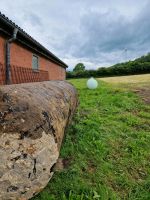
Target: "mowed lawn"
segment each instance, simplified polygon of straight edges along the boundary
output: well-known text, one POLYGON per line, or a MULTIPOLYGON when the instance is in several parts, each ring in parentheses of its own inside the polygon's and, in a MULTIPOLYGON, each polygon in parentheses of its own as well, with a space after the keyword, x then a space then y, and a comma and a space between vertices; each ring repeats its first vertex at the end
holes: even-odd
POLYGON ((133 90, 145 88, 150 88, 150 75, 143 75, 139 76, 117 77, 110 78, 98 79, 99 84, 98 90, 88 90, 86 87, 86 79, 70 80, 70 81, 78 90, 80 102, 78 109, 71 124, 68 129, 61 150, 60 156, 63 160, 64 165, 64 169, 56 171, 46 189, 33 199, 38 200, 113 200, 125 199, 132 200, 150 200, 150 105, 142 100, 138 93, 133 92, 133 90), (136 79, 136 84, 132 81, 136 79))

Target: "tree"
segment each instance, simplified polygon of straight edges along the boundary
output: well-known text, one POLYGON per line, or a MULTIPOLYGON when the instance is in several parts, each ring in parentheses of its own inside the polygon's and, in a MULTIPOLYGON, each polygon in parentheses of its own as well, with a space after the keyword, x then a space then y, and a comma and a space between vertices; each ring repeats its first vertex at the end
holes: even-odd
POLYGON ((92 76, 97 77, 117 76, 126 75, 139 74, 150 73, 150 53, 148 53, 148 54, 141 57, 132 61, 125 62, 123 63, 119 63, 112 66, 106 68, 102 67, 96 70, 86 70, 84 64, 82 63, 78 63, 73 70, 73 72, 68 72, 67 75, 68 78, 88 78, 92 76))
POLYGON ((84 72, 85 71, 85 67, 83 63, 79 63, 74 67, 73 72, 77 73, 80 72, 84 72))

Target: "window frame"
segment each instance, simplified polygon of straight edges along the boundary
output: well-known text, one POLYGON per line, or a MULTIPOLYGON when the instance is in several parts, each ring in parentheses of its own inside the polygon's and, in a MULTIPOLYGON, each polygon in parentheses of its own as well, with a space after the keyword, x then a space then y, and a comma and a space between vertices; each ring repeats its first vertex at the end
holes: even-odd
POLYGON ((35 54, 32 54, 32 70, 36 72, 39 72, 39 56, 35 54), (33 58, 36 57, 37 59, 37 68, 34 68, 33 63, 33 58))

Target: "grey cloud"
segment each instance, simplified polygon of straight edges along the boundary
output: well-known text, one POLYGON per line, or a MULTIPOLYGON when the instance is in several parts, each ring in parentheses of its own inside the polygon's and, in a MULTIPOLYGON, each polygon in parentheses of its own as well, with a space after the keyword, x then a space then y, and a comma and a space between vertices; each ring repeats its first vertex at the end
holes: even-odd
POLYGON ((116 0, 109 0, 109 4, 107 0, 78 0, 74 1, 66 0, 53 0, 49 1, 43 0, 36 0, 28 1, 24 0, 20 1, 16 0, 13 1, 9 0, 1 0, 1 11, 23 28, 36 39, 65 61, 72 67, 78 62, 85 62, 88 68, 95 68, 101 66, 106 66, 128 59, 132 59, 150 51, 150 14, 149 10, 150 4, 149 0, 128 0, 124 1, 116 0), (125 49, 128 49, 126 57, 125 54, 125 49))
POLYGON ((29 13, 31 14, 28 13, 26 14, 24 14, 24 20, 28 21, 34 26, 38 25, 36 26, 42 26, 42 22, 40 18, 40 17, 33 13, 29 13))
MULTIPOLYGON (((80 34, 82 35, 82 40, 80 37, 80 41, 78 41, 79 46, 75 50, 77 51, 72 52, 73 56, 90 57, 96 57, 99 52, 110 52, 120 50, 124 50, 122 49, 127 48, 133 50, 137 50, 138 47, 143 46, 149 46, 146 44, 150 43, 150 32, 148 31, 150 27, 150 21, 148 20, 150 16, 149 11, 145 13, 146 12, 142 12, 141 16, 131 22, 129 21, 123 16, 119 13, 115 13, 110 11, 104 14, 103 14, 95 12, 89 12, 84 15, 81 20, 81 25, 80 23, 81 30, 80 34)), ((74 37, 76 36, 72 36, 72 42, 74 37)), ((73 46, 75 45, 73 41, 73 46)))

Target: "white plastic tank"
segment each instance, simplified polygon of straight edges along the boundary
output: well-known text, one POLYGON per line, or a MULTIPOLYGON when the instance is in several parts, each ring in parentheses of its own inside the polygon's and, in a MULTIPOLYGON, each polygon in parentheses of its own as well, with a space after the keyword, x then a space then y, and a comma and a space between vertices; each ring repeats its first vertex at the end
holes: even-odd
POLYGON ((87 81, 87 87, 90 89, 96 89, 98 87, 98 83, 97 80, 92 77, 87 81))

